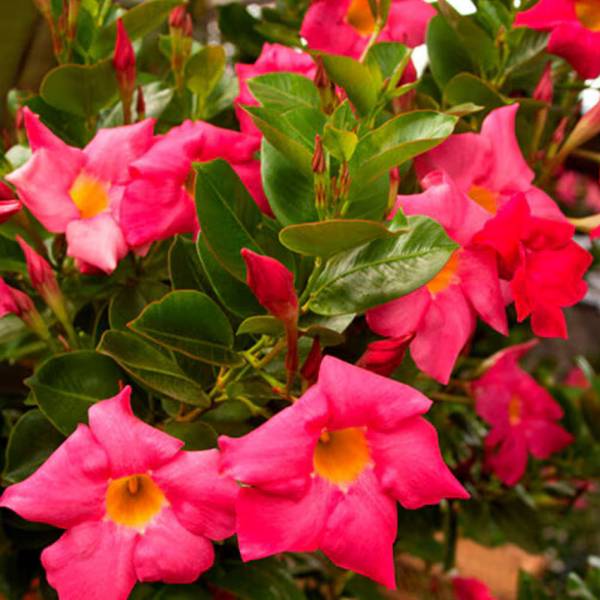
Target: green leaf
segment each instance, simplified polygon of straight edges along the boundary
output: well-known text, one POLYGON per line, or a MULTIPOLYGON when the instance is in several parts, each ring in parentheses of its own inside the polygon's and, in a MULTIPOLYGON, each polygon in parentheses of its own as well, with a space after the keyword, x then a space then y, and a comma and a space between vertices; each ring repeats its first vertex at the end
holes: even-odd
POLYGON ((335 128, 328 124, 324 128, 322 140, 323 144, 327 150, 331 153, 333 157, 340 161, 349 161, 354 153, 359 139, 355 133, 335 128))
POLYGON ((207 282, 196 248, 196 243, 191 239, 181 236, 177 236, 170 247, 168 259, 169 267, 169 275, 173 289, 189 289, 193 290, 204 291, 207 286, 207 282))
POLYGON ((486 82, 472 74, 466 73, 462 73, 451 79, 452 80, 445 86, 443 93, 444 101, 445 105, 449 106, 473 103, 485 107, 486 113, 492 110, 506 105, 512 102, 512 100, 501 95, 486 82))
POLYGON ((204 47, 190 58, 186 65, 186 84, 189 90, 191 91, 202 99, 206 99, 215 88, 223 75, 225 68, 226 58, 224 48, 218 45, 209 45, 204 47))
POLYGON ((0 234, 0 272, 14 272, 23 274, 27 272, 26 265, 24 258, 23 252, 18 244, 14 241, 0 234))
POLYGON ((112 358, 135 380, 144 387, 163 396, 182 402, 196 406, 205 407, 210 405, 210 401, 199 384, 186 375, 169 353, 160 350, 139 336, 126 331, 109 330, 104 333, 98 347, 98 351, 112 358))
POLYGON ((344 56, 320 53, 325 67, 331 79, 346 91, 348 97, 362 116, 367 116, 377 103, 379 90, 382 82, 378 72, 374 73, 369 67, 351 58, 344 56))
POLYGON ((453 131, 457 118, 452 116, 430 111, 416 111, 408 113, 400 114, 366 135, 360 140, 350 165, 350 171, 353 181, 358 181, 361 188, 369 186, 375 179, 389 172, 389 170, 418 155, 431 149, 443 142, 453 131))
POLYGON ((116 295, 112 297, 109 306, 109 322, 112 329, 124 329, 128 323, 140 314, 147 304, 164 296, 170 289, 160 282, 145 281, 135 286, 127 287, 123 287, 116 295))
POLYGON ((248 81, 249 88, 255 98, 264 106, 282 110, 304 106, 308 108, 320 109, 320 98, 314 83, 306 77, 292 73, 282 73, 278 72, 254 77, 248 81))
POLYGON ((516 544, 529 552, 534 553, 538 552, 542 549, 541 532, 541 524, 537 511, 521 499, 517 497, 492 503, 490 506, 492 518, 501 530, 507 540, 516 544))
POLYGON ((339 253, 329 260, 316 281, 309 302, 309 308, 315 313, 325 315, 338 315, 350 313, 359 313, 409 293, 431 280, 447 262, 451 254, 457 247, 448 237, 442 227, 434 221, 425 217, 409 217, 410 232, 396 238, 376 240, 348 252, 339 253))
POLYGON ((2 476, 4 482, 15 483, 21 481, 33 473, 66 438, 52 425, 40 410, 35 409, 24 413, 12 428, 6 449, 4 470, 2 476))
POLYGON ((204 576, 215 586, 228 592, 243 600, 303 600, 305 597, 288 571, 274 559, 262 559, 244 565, 231 561, 223 561, 218 568, 212 570, 204 576))
POLYGON ((214 429, 206 423, 199 421, 187 423, 183 422, 171 421, 165 425, 165 431, 169 434, 185 442, 185 451, 196 451, 209 449, 217 447, 217 435, 214 429))
POLYGON ((293 224, 314 221, 318 218, 314 201, 314 187, 312 174, 308 175, 299 171, 293 163, 264 138, 262 143, 261 156, 261 167, 264 190, 270 206, 278 221, 285 226, 293 224))
POLYGON ((216 160, 211 162, 194 165, 197 173, 196 190, 196 207, 203 234, 211 250, 223 266, 234 276, 241 281, 245 281, 245 264, 240 253, 243 248, 248 248, 256 252, 273 256, 288 266, 293 266, 293 259, 277 240, 276 236, 269 228, 263 215, 237 175, 225 160, 216 160))
POLYGON ((242 318, 264 312, 264 310, 260 305, 246 284, 240 281, 234 277, 220 265, 215 257, 208 247, 202 234, 197 241, 197 250, 201 261, 207 276, 212 290, 222 304, 229 310, 236 315, 242 318))
POLYGON ((61 433, 68 435, 76 428, 77 424, 87 422, 87 412, 90 406, 97 401, 109 398, 117 394, 119 390, 119 381, 122 377, 122 373, 113 360, 96 352, 84 350, 55 356, 44 362, 32 377, 25 381, 30 388, 37 403, 44 414, 61 433))
MULTIPOLYGON (((148 0, 135 6, 123 14, 122 19, 126 30, 130 39, 135 40, 142 37, 158 28, 164 23, 170 12, 176 6, 183 3, 182 0, 148 0)), ((116 23, 114 22, 101 30, 95 42, 90 49, 90 53, 95 57, 105 57, 113 51, 116 38, 116 23)))
POLYGON ((474 66, 469 54, 464 47, 459 36, 445 20, 442 16, 436 15, 429 23, 426 39, 431 71, 436 82, 441 89, 455 76, 464 71, 473 72, 474 66))
POLYGON ((404 45, 396 42, 382 42, 376 44, 369 49, 365 62, 372 70, 376 68, 382 81, 389 78, 389 83, 387 89, 395 87, 401 76, 410 58, 411 50, 404 45))
POLYGON ((137 319, 129 324, 132 330, 162 346, 196 360, 221 365, 234 365, 239 363, 239 358, 233 350, 233 332, 226 316, 216 303, 203 293, 194 291, 176 291, 168 294, 161 300, 148 305, 137 319))
POLYGON ((118 96, 118 89, 115 73, 111 60, 105 60, 93 65, 81 65, 71 64, 58 66, 48 73, 41 84, 40 93, 44 101, 56 108, 78 116, 88 118, 96 116, 99 111, 116 100, 118 96))
POLYGON ((400 229, 393 232, 388 229, 385 224, 377 221, 336 219, 327 221, 298 224, 289 226, 280 231, 279 237, 282 244, 294 252, 309 256, 319 256, 327 258, 339 252, 353 248, 376 239, 394 238, 404 230, 400 229))

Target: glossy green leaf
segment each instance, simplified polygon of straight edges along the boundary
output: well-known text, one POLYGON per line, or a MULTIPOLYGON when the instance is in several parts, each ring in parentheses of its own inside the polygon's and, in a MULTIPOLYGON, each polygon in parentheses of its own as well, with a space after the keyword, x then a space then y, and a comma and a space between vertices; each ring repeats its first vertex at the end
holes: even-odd
POLYGON ((233 341, 233 333, 227 317, 214 301, 201 292, 183 290, 169 293, 161 300, 148 305, 138 318, 128 324, 132 330, 162 346, 196 360, 221 365, 232 365, 240 363, 236 353, 232 351, 233 341))
POLYGON ((370 132, 361 139, 351 162, 351 175, 354 181, 358 181, 361 187, 369 185, 373 180, 387 173, 391 169, 412 158, 442 143, 453 131, 457 118, 452 116, 430 111, 417 111, 401 114, 388 121, 378 128, 370 132))
MULTIPOLYGON (((171 10, 177 5, 182 4, 182 0, 148 0, 138 4, 123 14, 122 19, 130 39, 135 40, 142 37, 160 27, 166 20, 171 10)), ((96 57, 106 57, 113 51, 116 37, 116 23, 114 22, 108 26, 101 30, 95 42, 90 50, 92 55, 96 57)))
POLYGON ((335 158, 339 161, 349 161, 354 153, 358 142, 358 136, 353 132, 335 128, 328 124, 324 128, 322 140, 324 146, 331 154, 335 158))
POLYGON ((309 78, 296 74, 276 72, 254 77, 248 81, 249 88, 255 98, 264 106, 282 110, 304 106, 308 108, 320 109, 320 99, 317 89, 309 78))
POLYGON ((87 411, 92 404, 100 400, 110 398, 119 392, 119 382, 122 377, 121 371, 113 360, 96 352, 84 350, 54 356, 42 364, 33 376, 26 380, 40 409, 59 431, 66 435, 70 434, 78 424, 87 422, 87 411))
POLYGON ((196 248, 196 243, 191 239, 181 236, 177 236, 173 241, 169 251, 168 261, 169 265, 169 276, 173 289, 186 289, 204 291, 207 286, 207 282, 196 248))
POLYGON ((339 252, 353 248, 376 239, 394 238, 403 230, 390 231, 385 224, 377 221, 336 219, 327 221, 307 223, 288 226, 281 231, 279 235, 282 244, 295 252, 309 256, 319 256, 327 258, 339 252))
POLYGON ((190 58, 186 65, 186 84, 189 90, 198 96, 203 99, 207 98, 220 80, 224 73, 226 58, 224 48, 218 45, 209 45, 202 48, 190 58))
POLYGON ((202 264, 210 284, 211 289, 223 305, 234 314, 242 318, 258 314, 264 311, 247 285, 236 278, 221 266, 206 244, 202 233, 197 242, 197 250, 202 264))
POLYGON ((129 322, 138 316, 147 304, 162 297, 169 291, 168 287, 159 282, 145 281, 136 286, 122 288, 111 300, 109 306, 109 320, 110 326, 114 329, 124 329, 129 322))
POLYGON ((93 65, 79 65, 71 64, 58 66, 47 74, 41 85, 40 94, 47 103, 56 108, 78 116, 88 118, 96 116, 100 110, 116 100, 118 96, 118 88, 113 66, 111 60, 105 60, 93 65))
POLYGON ((376 105, 380 86, 382 81, 379 72, 375 72, 367 66, 350 57, 321 53, 324 65, 331 79, 346 91, 348 97, 361 115, 367 115, 376 105))
POLYGON ((2 476, 4 482, 15 483, 21 481, 33 473, 66 438, 56 429, 40 410, 35 409, 24 413, 12 428, 6 449, 4 470, 2 476))
POLYGON ((376 44, 369 49, 365 62, 372 70, 377 69, 380 75, 382 81, 389 78, 389 87, 395 87, 401 76, 410 58, 410 50, 405 45, 394 42, 382 42, 376 44))
POLYGON ((217 435, 215 431, 209 424, 199 421, 187 423, 183 422, 171 421, 165 425, 165 431, 171 435, 185 442, 184 450, 189 451, 196 451, 209 449, 217 447, 217 435))
POLYGON ((443 93, 444 103, 448 106, 459 105, 467 103, 474 103, 485 108, 486 112, 509 104, 512 100, 504 97, 495 90, 487 83, 473 74, 467 73, 462 73, 451 79, 444 89, 443 93))
POLYGON ((0 235, 0 272, 11 272, 26 273, 26 264, 24 258, 23 252, 17 242, 0 235))
POLYGON ((144 387, 163 396, 188 404, 204 407, 209 405, 210 401, 199 384, 184 373, 177 363, 169 353, 160 350, 139 336, 125 331, 109 330, 104 333, 98 347, 98 351, 112 358, 135 380, 144 387))
POLYGON ((196 190, 196 207, 203 234, 211 250, 222 265, 233 275, 241 281, 245 281, 245 264, 240 253, 243 248, 248 248, 256 252, 273 256, 289 266, 293 266, 293 259, 279 243, 275 234, 271 231, 256 204, 237 175, 226 161, 218 160, 194 165, 197 173, 196 190))
POLYGON ((409 221, 410 231, 396 238, 376 240, 348 252, 339 253, 330 259, 316 281, 309 302, 309 308, 315 313, 325 315, 339 315, 349 313, 359 313, 409 293, 431 280, 441 269, 457 246, 446 234, 443 228, 436 222, 425 217, 410 217, 409 221))

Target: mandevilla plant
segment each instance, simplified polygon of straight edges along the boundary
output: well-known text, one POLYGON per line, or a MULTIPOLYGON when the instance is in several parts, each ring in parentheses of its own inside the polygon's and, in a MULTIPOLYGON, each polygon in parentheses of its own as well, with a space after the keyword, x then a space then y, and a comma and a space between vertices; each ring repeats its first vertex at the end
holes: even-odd
MULTIPOLYGON (((39 18, 50 54, 25 76, 0 71, 4 102, 0 194, 0 396, 3 450, 0 597, 11 599, 116 600, 232 598, 267 600, 408 598, 474 600, 600 598, 600 391, 597 295, 587 284, 600 238, 600 99, 592 79, 600 75, 600 3, 593 0, 475 0, 471 14, 462 14, 447 0, 281 0, 247 8, 241 3, 165 0, 36 0, 0 9, 0 18, 21 32, 39 18)), ((4 55, 30 61, 17 33, 0 41, 4 55)))

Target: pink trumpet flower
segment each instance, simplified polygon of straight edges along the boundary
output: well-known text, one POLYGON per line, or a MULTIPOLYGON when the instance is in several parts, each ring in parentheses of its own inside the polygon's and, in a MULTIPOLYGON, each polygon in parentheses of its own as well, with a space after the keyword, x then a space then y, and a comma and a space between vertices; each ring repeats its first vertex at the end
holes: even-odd
POLYGON ((408 510, 439 503, 442 498, 468 498, 468 494, 452 474, 442 459, 435 428, 422 417, 432 403, 415 389, 326 355, 321 364, 318 380, 294 405, 285 409, 258 428, 241 438, 219 437, 223 471, 243 483, 236 505, 238 539, 243 560, 253 560, 286 551, 309 552, 320 549, 337 565, 367 576, 391 588, 395 587, 393 544, 397 531, 396 499, 408 510))
POLYGON ((563 415, 563 410, 547 391, 519 366, 519 360, 538 342, 534 341, 510 347, 492 356, 492 365, 481 378, 473 382, 471 388, 476 404, 476 412, 492 427, 485 440, 488 464, 501 481, 510 486, 516 485, 525 473, 529 453, 539 459, 547 459, 550 455, 563 449, 573 441, 573 437, 558 424, 563 415))
MULTIPOLYGON (((316 0, 310 6, 304 18, 301 34, 307 41, 311 49, 358 58, 363 51, 376 25, 368 0, 316 0)), ((387 22, 379 37, 379 41, 391 41, 400 42, 412 47, 418 46, 424 42, 426 29, 430 19, 436 14, 432 6, 421 0, 392 0, 387 22)))
POLYGON ((214 551, 210 540, 223 540, 234 533, 233 505, 238 489, 236 483, 218 473, 218 450, 188 452, 180 450, 184 443, 146 424, 133 415, 130 404, 130 387, 125 387, 116 397, 96 403, 89 410, 89 426, 81 424, 35 473, 23 481, 7 488, 0 500, 0 506, 10 508, 27 520, 46 523, 67 530, 57 541, 42 552, 42 560, 49 582, 58 592, 61 600, 79 600, 84 597, 90 600, 125 600, 137 581, 164 581, 168 583, 191 583, 214 563, 214 551))
POLYGON ((533 29, 551 32, 548 44, 548 51, 564 58, 576 69, 582 78, 589 79, 597 77, 600 73, 600 5, 597 0, 541 0, 531 8, 518 14, 515 20, 515 25, 528 27, 533 29))

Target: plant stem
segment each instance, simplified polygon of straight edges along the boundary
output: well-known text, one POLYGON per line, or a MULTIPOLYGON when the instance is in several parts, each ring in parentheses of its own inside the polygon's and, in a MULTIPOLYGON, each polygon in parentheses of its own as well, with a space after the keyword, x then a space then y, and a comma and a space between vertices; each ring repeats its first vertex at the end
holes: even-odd
POLYGON ((452 500, 446 500, 446 509, 444 515, 444 536, 445 542, 443 566, 444 572, 448 572, 454 567, 456 552, 456 548, 458 528, 458 523, 456 509, 452 500))

